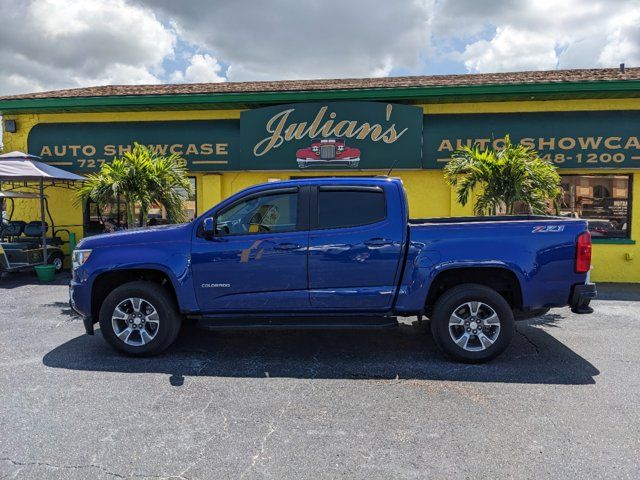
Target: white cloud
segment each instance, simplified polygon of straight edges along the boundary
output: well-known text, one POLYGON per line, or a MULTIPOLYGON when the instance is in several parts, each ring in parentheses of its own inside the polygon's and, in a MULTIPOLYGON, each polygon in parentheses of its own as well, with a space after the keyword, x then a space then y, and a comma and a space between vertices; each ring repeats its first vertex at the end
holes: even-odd
POLYGON ((609 30, 605 44, 600 53, 598 59, 599 65, 616 65, 619 63, 626 62, 631 65, 640 65, 640 3, 634 11, 630 9, 613 18, 609 23, 609 30))
POLYGON ((550 70, 556 67, 558 60, 556 53, 556 44, 553 38, 547 38, 543 36, 538 36, 527 31, 520 31, 508 26, 498 28, 494 37, 489 41, 483 40, 467 45, 462 56, 467 70, 471 72, 492 72, 545 69, 550 70))
POLYGON ((74 76, 71 77, 74 83, 78 85, 102 85, 147 84, 157 84, 162 83, 160 79, 143 66, 138 66, 115 63, 99 76, 92 77, 74 76))
POLYGON ((228 80, 291 79, 387 75, 395 68, 418 69, 422 66, 420 56, 429 43, 428 23, 435 0, 398 0, 391 2, 384 0, 327 0, 321 1, 273 0, 267 3, 256 0, 241 0, 233 2, 211 2, 207 0, 195 0, 188 2, 176 2, 172 0, 139 0, 144 4, 160 12, 175 25, 179 35, 202 51, 207 52, 229 64, 227 74, 228 80))
POLYGON ((217 59, 208 54, 196 54, 191 57, 189 64, 184 72, 176 71, 171 75, 171 81, 178 83, 217 83, 226 81, 225 76, 219 75, 223 67, 218 63, 217 59))
POLYGON ((640 3, 636 0, 603 0, 588 2, 577 0, 539 0, 532 2, 513 0, 479 2, 475 0, 449 0, 440 4, 433 21, 434 33, 444 38, 450 37, 462 42, 465 46, 452 54, 454 58, 463 61, 469 72, 480 72, 574 68, 615 67, 623 61, 629 66, 640 65, 640 3))
POLYGON ((118 0, 33 0, 29 2, 5 0, 0 7, 3 20, 0 32, 0 61, 4 74, 0 76, 0 95, 56 88, 66 88, 107 83, 158 83, 163 59, 172 56, 176 40, 175 33, 163 25, 150 10, 118 0))

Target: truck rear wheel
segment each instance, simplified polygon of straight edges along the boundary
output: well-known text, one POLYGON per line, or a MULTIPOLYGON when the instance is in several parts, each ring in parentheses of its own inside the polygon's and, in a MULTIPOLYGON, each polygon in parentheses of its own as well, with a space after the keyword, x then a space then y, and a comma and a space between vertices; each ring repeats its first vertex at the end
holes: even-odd
POLYGON ((436 302, 431 319, 431 328, 435 342, 444 352, 455 360, 467 363, 480 363, 488 361, 496 357, 504 351, 512 340, 515 330, 515 324, 512 309, 505 299, 493 289, 477 284, 459 285, 444 293, 436 302))
POLYGON ((99 322, 103 336, 108 343, 118 350, 134 356, 149 356, 157 354, 163 351, 171 345, 177 336, 181 325, 181 319, 174 301, 170 294, 158 284, 146 281, 135 281, 120 286, 113 290, 105 299, 100 309, 99 316, 99 322))

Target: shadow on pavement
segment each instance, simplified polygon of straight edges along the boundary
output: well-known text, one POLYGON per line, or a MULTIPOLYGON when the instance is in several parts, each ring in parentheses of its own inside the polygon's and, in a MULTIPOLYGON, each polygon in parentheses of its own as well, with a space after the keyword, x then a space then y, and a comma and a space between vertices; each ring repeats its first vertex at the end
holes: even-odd
MULTIPOLYGON (((593 384, 600 370, 530 321, 518 323, 518 331, 510 348, 495 361, 482 365, 466 365, 449 361, 440 354, 425 326, 402 325, 397 329, 346 331, 210 331, 186 325, 174 346, 162 355, 150 358, 132 358, 114 352, 103 340, 99 332, 93 336, 81 335, 47 353, 42 360, 46 366, 74 370, 131 373, 167 373, 171 384, 180 387, 187 376, 238 377, 271 377, 345 379, 398 379, 576 385, 593 384)), ((557 322, 557 318, 548 318, 549 323, 557 322)))
POLYGON ((54 281, 45 283, 39 281, 34 271, 30 269, 16 272, 2 272, 0 275, 0 290, 5 289, 12 289, 27 285, 41 285, 45 286, 50 285, 68 285, 71 277, 70 273, 68 271, 64 271, 54 277, 54 281))
POLYGON ((60 313, 73 319, 76 319, 80 321, 82 320, 82 316, 73 310, 68 302, 55 301, 47 304, 42 305, 45 307, 52 307, 60 309, 60 313))

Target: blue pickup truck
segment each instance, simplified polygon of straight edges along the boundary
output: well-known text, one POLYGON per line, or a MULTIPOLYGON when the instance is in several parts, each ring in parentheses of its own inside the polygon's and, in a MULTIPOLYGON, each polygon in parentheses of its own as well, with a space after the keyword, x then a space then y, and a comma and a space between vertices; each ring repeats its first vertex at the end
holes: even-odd
POLYGON ((504 352, 514 334, 516 319, 539 315, 554 307, 570 306, 576 313, 590 313, 589 301, 596 295, 595 285, 589 282, 591 243, 586 220, 538 216, 410 219, 405 191, 399 179, 384 177, 342 177, 284 181, 254 186, 227 198, 191 223, 127 231, 85 238, 74 252, 70 305, 83 316, 87 333, 92 335, 95 322, 99 322, 103 337, 115 348, 132 355, 152 355, 163 351, 174 341, 184 319, 197 319, 211 328, 284 327, 288 328, 383 327, 397 325, 397 317, 428 316, 435 342, 448 356, 463 362, 484 362, 504 352))

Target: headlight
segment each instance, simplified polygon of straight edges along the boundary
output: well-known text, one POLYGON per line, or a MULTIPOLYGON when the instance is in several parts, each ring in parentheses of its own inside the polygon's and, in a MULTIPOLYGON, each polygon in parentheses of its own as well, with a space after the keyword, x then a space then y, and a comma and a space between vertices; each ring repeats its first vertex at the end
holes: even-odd
POLYGON ((73 251, 72 258, 72 267, 74 270, 80 267, 86 262, 90 255, 92 251, 91 249, 77 249, 73 251))

